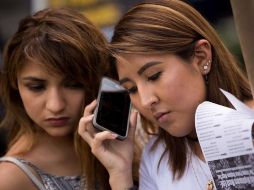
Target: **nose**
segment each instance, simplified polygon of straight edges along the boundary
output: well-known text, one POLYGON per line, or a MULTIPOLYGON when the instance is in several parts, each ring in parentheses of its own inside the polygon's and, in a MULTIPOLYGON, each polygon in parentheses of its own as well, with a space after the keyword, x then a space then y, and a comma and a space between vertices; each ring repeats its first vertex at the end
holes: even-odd
POLYGON ((56 88, 52 88, 48 93, 47 99, 46 102, 46 109, 53 113, 59 113, 63 111, 65 109, 66 103, 64 96, 64 94, 61 90, 61 89, 56 88))
POLYGON ((138 89, 139 93, 139 96, 141 104, 144 108, 150 109, 155 105, 157 104, 159 100, 158 96, 157 96, 155 91, 151 87, 145 86, 146 87, 141 87, 138 89))

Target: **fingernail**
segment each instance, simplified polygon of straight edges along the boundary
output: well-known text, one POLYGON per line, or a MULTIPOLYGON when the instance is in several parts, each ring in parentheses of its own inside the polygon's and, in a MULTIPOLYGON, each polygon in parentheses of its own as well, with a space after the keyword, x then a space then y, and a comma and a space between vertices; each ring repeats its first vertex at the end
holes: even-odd
POLYGON ((118 135, 114 133, 113 133, 110 135, 114 138, 117 138, 118 135))

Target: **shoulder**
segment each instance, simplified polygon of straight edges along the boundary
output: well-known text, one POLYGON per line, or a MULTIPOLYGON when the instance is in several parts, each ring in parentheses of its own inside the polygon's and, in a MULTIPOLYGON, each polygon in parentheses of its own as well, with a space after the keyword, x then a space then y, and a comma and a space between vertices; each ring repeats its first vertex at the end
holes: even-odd
POLYGON ((158 137, 156 136, 152 137, 151 137, 147 143, 144 149, 143 153, 143 157, 145 158, 149 156, 151 159, 151 157, 158 158, 156 157, 161 157, 161 156, 165 150, 165 145, 163 141, 156 142, 156 141, 158 137))
POLYGON ((29 178, 26 175, 19 167, 12 163, 8 162, 0 162, 0 189, 11 190, 20 190, 20 187, 22 187, 22 189, 34 189, 33 185, 29 178))
POLYGON ((172 185, 172 173, 169 167, 168 162, 169 158, 166 154, 165 157, 163 154, 165 150, 165 145, 163 141, 156 142, 157 138, 158 137, 152 137, 146 145, 144 149, 141 161, 140 168, 140 189, 157 189, 158 187, 161 189, 171 189, 172 185))
POLYGON ((142 156, 141 163, 141 167, 145 167, 147 170, 151 170, 151 171, 155 170, 155 172, 158 168, 158 166, 162 166, 163 164, 163 168, 165 164, 167 165, 169 157, 167 155, 163 155, 164 152, 166 147, 163 141, 155 141, 157 140, 157 136, 155 136, 150 138, 143 151, 142 156))

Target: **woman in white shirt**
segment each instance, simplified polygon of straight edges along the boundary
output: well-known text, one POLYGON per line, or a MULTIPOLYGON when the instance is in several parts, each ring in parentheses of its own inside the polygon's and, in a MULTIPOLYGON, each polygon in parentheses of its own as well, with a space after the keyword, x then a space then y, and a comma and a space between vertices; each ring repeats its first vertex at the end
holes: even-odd
MULTIPOLYGON (((199 104, 207 100, 222 105, 232 107, 218 88, 228 91, 247 104, 252 104, 252 96, 247 79, 238 67, 234 58, 209 23, 196 10, 186 3, 178 0, 158 1, 137 5, 124 15, 116 26, 111 43, 111 49, 120 82, 129 92, 132 103, 141 116, 143 121, 151 125, 142 125, 148 131, 154 127, 158 127, 158 132, 150 141, 144 150, 141 160, 139 190, 181 190, 185 189, 196 190, 215 189, 209 169, 206 163, 196 135, 194 118, 196 109, 199 104)), ((93 129, 91 122, 96 103, 94 102, 85 109, 84 116, 80 121, 79 130, 80 135, 90 144, 92 151, 109 171, 111 188, 115 190, 126 189, 134 189, 133 185, 131 165, 132 158, 134 131, 137 113, 132 113, 131 128, 128 139, 121 141, 115 140, 116 135, 106 131, 98 133, 93 129)))

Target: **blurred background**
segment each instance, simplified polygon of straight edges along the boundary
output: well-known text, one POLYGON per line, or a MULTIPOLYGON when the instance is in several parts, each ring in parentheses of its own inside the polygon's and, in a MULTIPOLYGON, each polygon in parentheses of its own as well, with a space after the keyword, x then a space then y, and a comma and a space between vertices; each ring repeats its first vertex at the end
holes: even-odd
MULTIPOLYGON (((37 11, 49 7, 67 7, 75 9, 85 15, 103 31, 108 40, 110 40, 114 26, 123 13, 125 13, 129 8, 138 3, 142 0, 1 0, 0 3, 0 67, 2 62, 2 53, 4 45, 11 36, 17 29, 20 19, 37 11)), ((199 10, 203 16, 205 16, 208 20, 215 28, 228 47, 240 62, 243 69, 245 69, 238 39, 233 20, 231 7, 229 0, 185 0, 199 10)), ((0 156, 3 155, 6 148, 6 131, 0 128, 0 156)), ((3 113, 0 105, 0 120, 3 113)))
MULTIPOLYGON (((78 10, 89 18, 97 25, 100 27, 109 40, 112 34, 112 30, 114 25, 122 14, 135 4, 141 2, 141 0, 21 0, 0 0, 0 44, 1 50, 9 37, 14 33, 17 28, 20 19, 34 12, 47 7, 69 7, 78 10)), ((229 0, 186 0, 201 12, 210 22, 217 30, 228 46, 233 52, 240 60, 242 59, 238 42, 237 36, 235 30, 233 21, 231 8, 229 0)))

